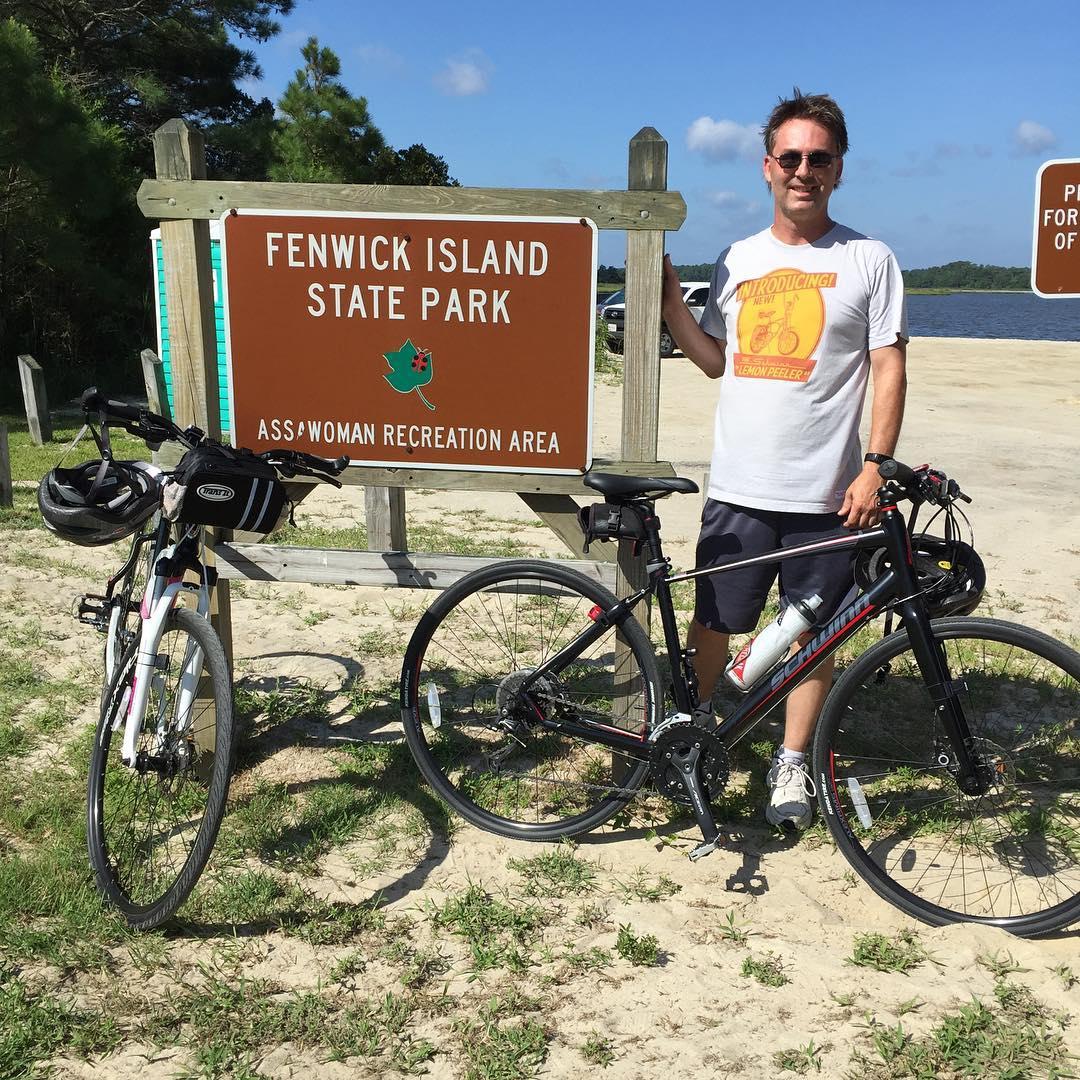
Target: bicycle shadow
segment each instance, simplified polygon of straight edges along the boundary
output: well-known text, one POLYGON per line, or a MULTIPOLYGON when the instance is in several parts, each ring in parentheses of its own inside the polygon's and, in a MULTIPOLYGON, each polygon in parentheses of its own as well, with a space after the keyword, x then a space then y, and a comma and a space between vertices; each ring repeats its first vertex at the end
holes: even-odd
MULTIPOLYGON (((725 856, 735 856, 741 861, 724 879, 724 892, 754 897, 760 897, 769 891, 769 881, 762 864, 765 857, 794 847, 801 838, 782 836, 765 826, 756 827, 746 822, 718 822, 719 833, 717 848, 708 856, 710 869, 725 856)), ((687 854, 702 841, 692 818, 679 816, 661 824, 610 828, 577 838, 577 843, 583 848, 635 841, 654 841, 657 850, 680 842, 687 854)))
POLYGON ((302 932, 310 920, 339 920, 346 926, 362 921, 363 908, 374 912, 423 888, 432 871, 447 859, 453 827, 450 810, 424 786, 401 732, 397 699, 377 698, 365 709, 355 709, 346 692, 362 680, 363 666, 345 658, 327 657, 338 660, 349 674, 339 688, 316 687, 304 677, 246 677, 237 681, 238 748, 229 804, 208 881, 235 879, 237 867, 257 863, 256 874, 297 882, 300 886, 270 899, 268 914, 235 920, 182 918, 176 923, 186 933, 202 937, 224 935, 250 937, 275 931, 302 932), (365 877, 374 882, 369 896, 350 901, 322 901, 306 886, 304 878, 324 878, 323 859, 345 847, 374 848, 388 826, 402 830, 387 860, 360 858, 374 866, 336 883, 349 893, 365 890, 365 877), (288 755, 290 751, 342 751, 330 761, 288 755), (403 847, 410 852, 407 865, 395 865, 403 847), (334 706, 344 692, 346 700, 334 706), (273 759, 284 754, 277 767, 273 759))

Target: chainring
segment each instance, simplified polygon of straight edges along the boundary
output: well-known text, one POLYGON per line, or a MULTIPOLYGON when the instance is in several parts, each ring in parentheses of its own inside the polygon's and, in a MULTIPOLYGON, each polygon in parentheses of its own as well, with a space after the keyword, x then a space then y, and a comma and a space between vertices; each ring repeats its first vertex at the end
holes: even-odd
POLYGON ((681 805, 692 805, 683 783, 682 774, 696 752, 699 779, 710 801, 722 793, 729 779, 730 769, 727 747, 715 734, 692 723, 684 722, 667 727, 654 743, 650 757, 653 782, 657 792, 681 805))

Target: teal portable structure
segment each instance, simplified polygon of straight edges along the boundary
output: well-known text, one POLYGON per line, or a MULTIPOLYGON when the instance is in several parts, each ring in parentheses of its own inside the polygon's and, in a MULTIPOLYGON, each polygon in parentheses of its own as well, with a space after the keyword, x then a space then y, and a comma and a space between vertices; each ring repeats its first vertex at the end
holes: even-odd
MULTIPOLYGON (((214 308, 217 348, 217 365, 222 434, 225 438, 229 433, 229 391, 226 352, 224 314, 220 284, 221 262, 221 221, 212 219, 209 223, 211 236, 211 258, 214 294, 214 308)), ((165 274, 160 229, 151 231, 151 247, 158 345, 158 355, 162 362, 170 415, 175 417, 175 409, 168 321, 165 292, 165 274)))

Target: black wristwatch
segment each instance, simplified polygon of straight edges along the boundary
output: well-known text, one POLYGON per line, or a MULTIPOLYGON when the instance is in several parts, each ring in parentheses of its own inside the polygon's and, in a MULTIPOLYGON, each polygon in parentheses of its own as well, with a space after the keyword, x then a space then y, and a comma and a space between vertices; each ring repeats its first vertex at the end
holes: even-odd
POLYGON ((875 453, 866 453, 864 456, 864 462, 871 463, 879 465, 890 459, 890 455, 875 453))

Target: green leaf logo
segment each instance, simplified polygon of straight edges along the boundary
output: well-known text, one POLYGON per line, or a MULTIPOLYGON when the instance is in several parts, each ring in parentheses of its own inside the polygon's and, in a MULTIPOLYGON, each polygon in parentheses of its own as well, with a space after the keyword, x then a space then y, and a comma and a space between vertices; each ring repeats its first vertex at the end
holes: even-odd
POLYGON ((419 388, 431 382, 433 375, 433 364, 431 351, 415 347, 409 339, 397 350, 383 354, 391 370, 384 378, 399 393, 405 394, 415 390, 420 398, 428 409, 435 411, 435 406, 430 403, 419 388))

